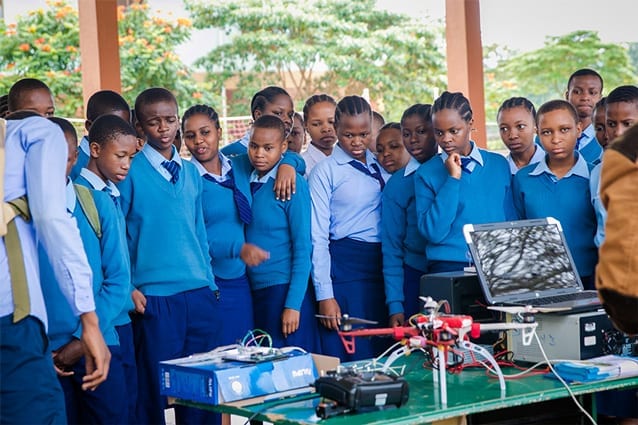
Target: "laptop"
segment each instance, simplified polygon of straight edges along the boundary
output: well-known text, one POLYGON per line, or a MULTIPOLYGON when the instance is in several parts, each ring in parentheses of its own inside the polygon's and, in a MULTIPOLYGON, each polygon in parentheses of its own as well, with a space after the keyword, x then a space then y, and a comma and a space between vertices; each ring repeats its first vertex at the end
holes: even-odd
POLYGON ((559 221, 553 218, 548 218, 473 225, 464 225, 463 232, 476 268, 479 280, 487 302, 493 305, 529 305, 547 308, 570 308, 566 313, 599 310, 602 306, 595 290, 584 290, 568 247, 559 221))

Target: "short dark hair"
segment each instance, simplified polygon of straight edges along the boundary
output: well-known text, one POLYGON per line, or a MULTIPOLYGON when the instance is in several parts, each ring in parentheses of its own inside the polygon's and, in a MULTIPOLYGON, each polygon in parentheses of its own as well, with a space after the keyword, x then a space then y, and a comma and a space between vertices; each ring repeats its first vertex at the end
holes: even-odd
POLYGON ((77 146, 77 132, 75 128, 72 123, 65 119, 60 117, 48 117, 48 119, 58 125, 62 130, 65 136, 70 136, 74 141, 77 146))
POLYGON ((381 127, 379 131, 387 130, 390 129, 394 129, 401 130, 401 126, 400 123, 396 122, 388 122, 381 127))
POLYGON ((385 123, 385 119, 382 114, 378 112, 373 110, 372 113, 372 118, 374 122, 375 120, 381 123, 381 126, 384 126, 386 122, 385 123))
POLYGON ((303 127, 305 124, 304 118, 299 112, 295 112, 293 115, 293 120, 298 120, 301 124, 303 127))
POLYGON ((432 104, 413 104, 404 111, 401 118, 401 122, 403 125, 404 120, 414 115, 417 115, 425 121, 431 124, 432 114, 432 104))
POLYGON ((254 118, 254 112, 258 110, 263 112, 266 105, 273 102, 277 96, 284 95, 288 97, 292 103, 292 98, 286 90, 280 87, 276 86, 269 86, 256 93, 253 97, 251 101, 251 114, 254 118))
POLYGON ((323 102, 327 102, 331 104, 336 106, 337 103, 334 98, 327 94, 323 93, 321 94, 316 94, 309 97, 306 101, 304 105, 303 110, 304 118, 307 119, 311 109, 315 104, 323 102))
POLYGON ((119 136, 126 136, 130 135, 137 138, 137 134, 130 123, 115 115, 106 114, 98 117, 93 123, 89 131, 88 140, 89 138, 90 143, 96 143, 101 146, 103 146, 110 142, 115 140, 119 136))
POLYGON ((603 88, 603 79, 601 75, 599 73, 592 69, 588 68, 583 68, 578 70, 571 74, 568 80, 567 89, 568 91, 571 86, 574 78, 584 76, 593 76, 599 79, 601 84, 601 92, 603 88))
POLYGON ((538 109, 536 117, 536 121, 537 127, 539 126, 540 118, 543 114, 558 110, 565 110, 569 112, 573 117, 575 122, 579 124, 580 120, 578 113, 573 105, 569 102, 565 100, 559 99, 554 99, 556 100, 551 100, 545 103, 538 109))
POLYGON ((634 103, 638 103, 638 87, 631 85, 623 85, 625 86, 620 86, 611 91, 607 97, 606 104, 616 103, 623 102, 634 103))
POLYGON ((171 102, 176 106, 176 110, 178 110, 178 104, 176 99, 172 92, 165 88, 161 87, 152 87, 154 88, 149 88, 143 91, 136 97, 135 104, 135 115, 138 122, 143 116, 141 110, 142 106, 162 102, 162 101, 171 102))
POLYGON ((23 78, 12 85, 8 94, 8 109, 10 112, 14 112, 20 109, 20 99, 28 92, 41 89, 51 92, 50 88, 41 80, 33 78, 23 78))
POLYGON ((263 115, 255 120, 253 124, 253 129, 261 128, 264 129, 274 129, 279 131, 281 135, 281 139, 283 142, 286 138, 286 131, 284 122, 280 118, 276 116, 267 115, 263 115))
POLYGON ((210 121, 215 123, 215 128, 220 128, 219 119, 218 114, 214 108, 208 105, 202 104, 198 104, 190 107, 185 111, 182 117, 181 124, 182 132, 184 129, 184 124, 186 120, 195 115, 204 115, 208 117, 210 121))
POLYGON ((0 96, 0 118, 1 118, 5 117, 8 113, 9 112, 8 105, 8 93, 4 95, 0 96))
POLYGON ((109 90, 102 90, 92 94, 87 103, 86 118, 90 121, 95 121, 99 116, 117 111, 124 111, 130 114, 130 107, 124 98, 117 92, 109 90))

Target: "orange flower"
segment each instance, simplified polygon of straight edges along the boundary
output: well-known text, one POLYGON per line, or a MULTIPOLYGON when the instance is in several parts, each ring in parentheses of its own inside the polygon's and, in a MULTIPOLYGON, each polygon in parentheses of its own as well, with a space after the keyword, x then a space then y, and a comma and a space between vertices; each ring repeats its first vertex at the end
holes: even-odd
POLYGON ((203 96, 201 92, 193 92, 192 95, 193 98, 196 99, 201 99, 203 96))
POLYGON ((74 46, 69 45, 67 46, 66 46, 65 50, 69 52, 73 53, 77 52, 77 48, 74 46))
POLYGON ((172 32, 172 28, 169 26, 165 26, 163 30, 165 34, 166 33, 170 33, 172 32))
POLYGON ((6 67, 9 70, 13 69, 15 67, 15 63, 13 62, 11 62, 7 64, 6 67))
POLYGON ((177 21, 178 26, 188 27, 186 28, 188 28, 192 26, 191 20, 186 18, 178 18, 177 21))
POLYGON ((46 52, 50 52, 51 50, 51 46, 47 44, 46 44, 41 47, 41 48, 42 51, 46 52))
POLYGON ((29 51, 31 47, 30 44, 26 43, 23 43, 17 48, 21 51, 25 52, 29 51))
POLYGON ((45 41, 46 40, 42 37, 38 38, 33 42, 38 45, 44 43, 45 41))

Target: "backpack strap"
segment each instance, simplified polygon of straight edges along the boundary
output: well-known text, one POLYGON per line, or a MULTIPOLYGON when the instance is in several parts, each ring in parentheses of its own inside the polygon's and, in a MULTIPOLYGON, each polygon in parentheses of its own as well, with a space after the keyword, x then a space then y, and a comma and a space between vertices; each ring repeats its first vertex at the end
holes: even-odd
POLYGON ((99 215, 95 203, 91 190, 84 186, 76 184, 73 184, 81 208, 88 220, 90 225, 98 238, 101 239, 102 233, 99 215))

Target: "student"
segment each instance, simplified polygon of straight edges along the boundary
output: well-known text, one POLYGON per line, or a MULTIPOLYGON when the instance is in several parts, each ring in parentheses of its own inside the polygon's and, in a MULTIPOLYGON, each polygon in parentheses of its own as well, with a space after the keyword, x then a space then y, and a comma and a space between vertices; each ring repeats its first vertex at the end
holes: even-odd
MULTIPOLYGON (((129 105, 121 95, 111 90, 103 90, 95 93, 90 97, 87 103, 85 126, 87 133, 89 132, 93 122, 100 116, 105 114, 109 114, 117 116, 127 122, 131 121, 129 105)), ((74 180, 80 175, 81 170, 87 166, 91 155, 89 145, 90 144, 88 136, 84 136, 80 142, 78 149, 78 159, 71 173, 71 179, 74 180)))
POLYGON ((24 78, 13 84, 8 93, 8 112, 23 111, 27 110, 35 112, 42 116, 47 117, 53 116, 55 111, 53 96, 48 86, 40 80, 32 78, 24 78))
MULTIPOLYGON (((119 184, 122 211, 126 219, 133 285, 142 293, 134 302, 139 315, 133 323, 136 348, 139 387, 145 389, 138 394, 137 419, 142 423, 164 423, 164 410, 167 401, 160 394, 158 362, 210 350, 219 345, 222 322, 218 314, 219 293, 210 266, 210 259, 202 208, 202 182, 196 167, 180 158, 173 144, 179 125, 177 101, 171 92, 163 88, 151 88, 145 90, 136 97, 135 108, 139 128, 146 134, 146 142, 140 153, 136 155, 127 178, 119 184)), ((215 422, 215 416, 210 417, 204 412, 189 408, 175 407, 176 420, 199 423, 215 422)))
POLYGON ((597 102, 594 108, 592 115, 592 124, 594 125, 595 135, 596 139, 603 149, 604 151, 607 147, 609 142, 606 131, 606 110, 605 106, 607 97, 602 97, 600 101, 597 102))
POLYGON ((468 99, 461 92, 452 93, 445 91, 434 103, 432 109, 432 122, 435 138, 442 152, 424 163, 416 172, 415 181, 416 210, 419 230, 427 241, 426 250, 428 273, 460 271, 471 261, 462 232, 463 225, 505 221, 515 216, 511 196, 509 165, 503 156, 478 148, 470 138, 473 124, 472 110, 468 99))
POLYGON ((581 125, 576 110, 570 103, 563 100, 553 100, 542 105, 537 114, 538 135, 546 154, 544 161, 523 168, 513 178, 513 194, 515 206, 520 220, 552 216, 560 221, 575 264, 585 289, 593 289, 593 280, 594 268, 597 261, 597 251, 594 241, 596 226, 595 214, 590 199, 589 177, 592 166, 575 149, 581 130, 581 125))
MULTIPOLYGON (((262 116, 255 121, 248 149, 248 157, 250 161, 250 184, 253 200, 253 219, 246 227, 246 240, 269 251, 270 257, 260 264, 248 268, 255 308, 254 319, 256 327, 271 334, 273 347, 298 346, 308 351, 318 351, 318 338, 313 306, 314 300, 307 290, 311 264, 310 213, 310 198, 306 181, 298 178, 296 195, 289 202, 273 199, 272 189, 277 171, 286 150, 285 129, 283 122, 276 117, 262 116)), ((240 169, 246 175, 248 170, 240 169)))
POLYGON ((338 142, 330 156, 316 165, 309 176, 309 184, 312 202, 312 276, 320 314, 327 317, 321 318, 320 334, 323 353, 347 360, 369 358, 379 354, 385 344, 378 339, 358 340, 355 355, 347 355, 337 334, 342 313, 383 323, 387 317, 384 303, 380 235, 381 192, 385 184, 386 176, 368 148, 372 130, 372 111, 367 101, 360 96, 346 96, 337 104, 334 117, 335 127, 338 142))
POLYGON ((566 100, 574 106, 577 112, 582 128, 582 132, 578 140, 576 148, 587 162, 594 164, 600 162, 602 155, 602 149, 599 143, 595 143, 595 132, 592 123, 592 113, 595 105, 602 98, 603 80, 599 73, 591 69, 585 68, 575 71, 569 78, 567 88, 565 95, 566 100))
POLYGON ((380 130, 377 137, 376 150, 377 159, 387 173, 392 174, 399 169, 404 167, 410 159, 410 155, 404 146, 401 133, 401 125, 395 122, 391 122, 383 126, 380 130))
POLYGON ((376 111, 373 111, 372 129, 371 138, 371 142, 368 148, 375 155, 377 151, 376 144, 377 138, 380 130, 385 124, 385 119, 382 114, 376 111))
POLYGON ((288 135, 287 139, 288 151, 293 152, 300 154, 302 150, 306 148, 306 135, 304 127, 304 121, 302 115, 295 111, 293 118, 293 122, 292 127, 288 135))
MULTIPOLYGON (((120 208, 120 193, 115 183, 119 183, 127 177, 133 157, 137 153, 138 141, 136 132, 128 122, 116 115, 105 113, 91 123, 88 140, 91 140, 89 147, 90 155, 87 166, 80 171, 80 175, 76 178, 75 183, 108 194, 116 207, 116 213, 122 228, 121 238, 126 241, 126 226, 123 214, 120 208)), ((129 279, 126 300, 118 316, 114 319, 113 324, 118 335, 121 360, 127 385, 128 417, 129 423, 136 423, 135 417, 137 401, 137 370, 135 356, 132 325, 129 313, 135 310, 132 298, 133 288, 129 279)), ((130 261, 125 242, 125 249, 121 252, 130 268, 130 261)))
POLYGON ((86 373, 83 379, 83 390, 95 389, 106 380, 109 372, 110 355, 100 331, 91 284, 91 272, 75 222, 66 214, 64 173, 67 156, 66 143, 62 132, 57 125, 33 113, 18 112, 10 116, 6 124, 6 137, 0 137, 0 148, 5 148, 6 160, 0 167, 0 196, 3 200, 2 223, 8 223, 0 238, 0 324, 0 356, 3 362, 0 371, 0 423, 65 423, 64 397, 55 373, 45 334, 47 329, 47 314, 40 283, 36 239, 44 247, 61 290, 74 315, 79 316, 82 327, 81 339, 86 357, 86 373), (25 211, 19 207, 20 198, 27 196, 31 221, 25 220, 25 211), (12 214, 6 216, 9 204, 12 214), (20 267, 20 258, 25 263, 20 267))
POLYGON ((185 143, 192 156, 191 163, 195 165, 202 177, 203 189, 202 197, 203 213, 215 281, 221 292, 218 308, 224 323, 220 343, 224 345, 238 342, 250 330, 254 328, 252 299, 250 285, 246 272, 246 265, 255 266, 268 258, 269 253, 258 246, 245 241, 245 225, 252 220, 250 189, 247 184, 243 187, 238 179, 232 162, 218 150, 221 131, 218 114, 214 109, 206 105, 196 105, 189 108, 182 117, 182 124, 185 143))
POLYGON ((303 109, 303 113, 305 120, 305 127, 310 137, 310 142, 307 149, 302 155, 306 165, 306 176, 308 176, 315 165, 331 154, 337 139, 335 134, 334 119, 336 104, 335 100, 330 96, 326 94, 320 94, 311 96, 307 99, 303 109))
POLYGON ((114 321, 129 295, 130 271, 128 259, 123 253, 126 249, 124 231, 119 214, 109 196, 105 193, 74 186, 68 175, 77 157, 77 134, 72 124, 63 118, 51 117, 52 121, 61 127, 67 141, 68 162, 67 167, 66 206, 77 223, 82 241, 93 275, 93 292, 101 331, 112 356, 109 377, 97 390, 87 393, 81 390, 83 373, 85 365, 81 358, 83 349, 79 336, 81 329, 79 320, 64 302, 51 265, 44 254, 40 256, 41 281, 47 309, 51 314, 48 333, 53 360, 65 397, 67 420, 69 424, 102 423, 118 424, 128 422, 127 395, 128 384, 125 380, 118 336, 115 330, 114 321))
POLYGON ((418 299, 420 292, 420 278, 426 271, 425 240, 418 230, 416 212, 414 181, 415 172, 421 164, 436 154, 437 147, 433 132, 431 120, 431 104, 415 104, 404 111, 401 122, 402 141, 406 149, 412 156, 406 166, 394 173, 385 186, 382 198, 382 230, 381 234, 382 242, 384 283, 390 326, 402 326, 406 319, 422 310, 418 299))
MULTIPOLYGON (((254 121, 263 115, 273 115, 282 119, 286 127, 287 135, 292 127, 292 123, 294 111, 294 105, 291 97, 285 89, 275 86, 269 86, 256 93, 251 100, 251 114, 254 121)), ((247 153, 247 148, 250 138, 251 129, 242 138, 222 148, 221 152, 228 157, 232 157, 238 155, 247 153)))
POLYGON ((501 139, 509 151, 507 158, 510 168, 511 174, 514 175, 521 168, 529 164, 533 164, 540 161, 544 158, 545 152, 535 143, 536 127, 535 121, 536 117, 536 111, 533 104, 527 99, 523 97, 513 97, 503 102, 499 108, 497 115, 497 121, 499 128, 501 139))

